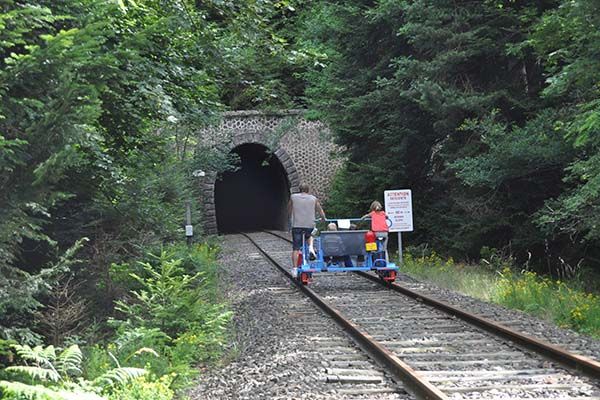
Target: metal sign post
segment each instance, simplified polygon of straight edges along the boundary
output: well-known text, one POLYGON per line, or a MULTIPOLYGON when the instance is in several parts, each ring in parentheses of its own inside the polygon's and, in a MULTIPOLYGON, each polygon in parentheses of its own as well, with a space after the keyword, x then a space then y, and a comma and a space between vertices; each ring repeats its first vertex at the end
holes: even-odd
POLYGON ((389 229, 389 232, 398 232, 399 264, 403 263, 402 239, 401 234, 403 232, 413 232, 412 203, 412 197, 411 190, 407 189, 401 190, 388 190, 384 192, 385 208, 386 214, 391 222, 389 229))
POLYGON ((398 232, 398 240, 399 258, 399 264, 402 265, 403 263, 403 259, 402 240, 402 236, 401 232, 398 232))

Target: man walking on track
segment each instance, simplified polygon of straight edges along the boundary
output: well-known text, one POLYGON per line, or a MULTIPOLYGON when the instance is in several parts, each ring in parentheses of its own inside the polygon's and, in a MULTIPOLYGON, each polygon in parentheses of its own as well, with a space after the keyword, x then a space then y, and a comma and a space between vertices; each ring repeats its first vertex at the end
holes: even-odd
POLYGON ((292 245, 293 249, 292 254, 292 267, 296 267, 298 262, 299 254, 304 241, 308 241, 310 251, 312 256, 316 255, 313 248, 313 239, 311 235, 312 231, 315 227, 315 218, 317 211, 323 219, 326 220, 325 214, 317 198, 313 195, 309 193, 309 187, 305 182, 299 185, 300 193, 291 194, 288 206, 288 211, 291 217, 292 223, 292 245))

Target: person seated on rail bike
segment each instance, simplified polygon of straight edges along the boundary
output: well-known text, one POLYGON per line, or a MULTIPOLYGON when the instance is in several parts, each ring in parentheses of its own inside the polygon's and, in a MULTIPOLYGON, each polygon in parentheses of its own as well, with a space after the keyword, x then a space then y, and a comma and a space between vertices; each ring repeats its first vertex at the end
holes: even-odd
POLYGON ((318 212, 323 219, 326 220, 326 216, 322 208, 318 199, 313 195, 309 193, 310 187, 305 183, 299 184, 300 193, 295 193, 291 195, 288 205, 288 212, 291 218, 292 236, 292 267, 297 267, 300 252, 304 242, 308 243, 311 258, 315 259, 316 256, 313 245, 313 238, 311 234, 315 226, 316 213, 318 212))
POLYGON ((378 240, 380 240, 382 244, 382 249, 385 253, 386 260, 388 260, 387 244, 388 238, 388 232, 389 230, 387 222, 388 218, 380 202, 376 201, 372 201, 369 212, 360 218, 371 218, 371 229, 375 234, 378 240))
MULTIPOLYGON (((321 242, 322 247, 328 249, 336 254, 342 254, 346 253, 344 244, 340 236, 334 235, 322 235, 321 242)), ((350 255, 346 255, 342 256, 325 256, 324 260, 329 266, 333 263, 339 264, 339 263, 343 262, 345 267, 353 267, 353 264, 350 255)), ((328 223, 327 230, 328 232, 333 231, 338 231, 337 226, 334 222, 328 223)))
MULTIPOLYGON (((356 266, 360 266, 364 265, 365 259, 364 255, 360 255, 362 254, 358 255, 354 256, 356 257, 351 257, 351 261, 353 258, 356 262, 356 266)), ((350 230, 357 230, 358 228, 359 227, 355 224, 353 222, 350 226, 350 230)))

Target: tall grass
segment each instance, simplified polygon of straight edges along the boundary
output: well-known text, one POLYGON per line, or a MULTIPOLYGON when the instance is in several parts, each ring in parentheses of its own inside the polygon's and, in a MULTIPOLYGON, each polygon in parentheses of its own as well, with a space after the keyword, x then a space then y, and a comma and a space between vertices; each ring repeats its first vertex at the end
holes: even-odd
POLYGON ((568 327, 592 336, 600 337, 600 296, 577 289, 581 284, 576 281, 566 282, 558 280, 554 281, 546 277, 542 277, 528 270, 518 274, 506 267, 501 273, 501 278, 497 281, 498 289, 495 300, 499 303, 507 306, 525 311, 546 319, 551 319, 561 326, 568 327))
POLYGON ((425 256, 419 257, 414 257, 409 253, 404 255, 404 262, 401 267, 401 271, 416 278, 431 282, 439 286, 458 291, 486 301, 492 301, 496 296, 498 276, 488 269, 483 269, 478 266, 459 263, 455 263, 453 259, 444 260, 434 252, 425 256))
POLYGON ((497 303, 514 309, 518 309, 545 319, 553 321, 562 327, 567 327, 600 339, 600 296, 581 290, 585 283, 576 279, 569 281, 553 280, 530 271, 517 272, 511 260, 496 260, 492 263, 485 262, 480 265, 457 264, 451 259, 445 260, 433 252, 416 258, 409 253, 405 257, 401 271, 411 276, 434 283, 439 286, 458 291, 481 300, 497 303))

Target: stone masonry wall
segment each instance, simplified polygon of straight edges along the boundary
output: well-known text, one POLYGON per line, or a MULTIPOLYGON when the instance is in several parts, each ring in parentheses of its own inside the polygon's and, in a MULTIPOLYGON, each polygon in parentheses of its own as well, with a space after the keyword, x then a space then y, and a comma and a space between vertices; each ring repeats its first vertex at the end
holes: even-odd
MULTIPOLYGON (((303 117, 304 113, 301 109, 277 112, 237 111, 224 113, 220 124, 199 131, 199 139, 203 145, 220 148, 228 152, 240 145, 248 143, 256 143, 264 145, 278 158, 286 171, 292 192, 297 192, 299 183, 306 182, 311 186, 311 192, 323 201, 327 198, 334 175, 344 162, 340 148, 332 142, 329 130, 326 125, 318 121, 310 121, 303 117)), ((206 233, 216 233, 217 229, 214 196, 216 173, 208 171, 202 183, 203 200, 205 212, 204 222, 206 233)))

